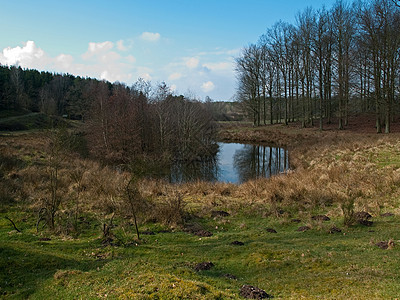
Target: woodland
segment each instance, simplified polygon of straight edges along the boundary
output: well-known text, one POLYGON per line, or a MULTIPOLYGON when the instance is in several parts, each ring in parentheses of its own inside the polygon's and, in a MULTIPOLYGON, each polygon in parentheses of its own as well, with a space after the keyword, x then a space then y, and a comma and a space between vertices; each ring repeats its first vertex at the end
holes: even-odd
MULTIPOLYGON (((115 163, 127 163, 133 160, 141 160, 157 158, 158 161, 185 160, 190 161, 216 152, 215 137, 216 129, 210 108, 198 100, 172 95, 168 86, 164 82, 153 88, 150 83, 140 79, 130 87, 120 83, 114 83, 64 74, 54 74, 32 70, 24 70, 19 67, 0 66, 0 107, 5 118, 20 114, 35 113, 49 118, 45 128, 62 127, 62 119, 82 121, 80 136, 84 136, 84 142, 88 149, 82 149, 100 160, 115 163)), ((27 130, 26 124, 8 122, 0 125, 1 130, 27 130)))
POLYGON ((244 106, 255 125, 301 121, 302 127, 311 126, 318 122, 321 131, 325 120, 328 124, 335 121, 339 130, 346 128, 350 114, 370 113, 375 115, 376 132, 391 132, 391 122, 397 121, 399 114, 399 82, 400 14, 399 1, 376 0, 378 1, 353 2, 337 1, 331 9, 322 8, 317 10, 308 8, 296 15, 296 25, 280 21, 276 23, 263 34, 257 42, 244 48, 240 56, 236 59, 236 70, 239 84, 237 98, 244 106))

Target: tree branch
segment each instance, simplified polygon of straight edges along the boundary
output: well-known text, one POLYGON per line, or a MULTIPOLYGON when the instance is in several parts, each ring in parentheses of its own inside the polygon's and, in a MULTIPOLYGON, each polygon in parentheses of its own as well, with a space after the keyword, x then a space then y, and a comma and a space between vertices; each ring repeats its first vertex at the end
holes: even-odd
POLYGON ((18 229, 13 221, 13 219, 12 221, 9 217, 5 216, 4 218, 8 220, 12 223, 13 226, 16 231, 21 233, 22 232, 18 229))

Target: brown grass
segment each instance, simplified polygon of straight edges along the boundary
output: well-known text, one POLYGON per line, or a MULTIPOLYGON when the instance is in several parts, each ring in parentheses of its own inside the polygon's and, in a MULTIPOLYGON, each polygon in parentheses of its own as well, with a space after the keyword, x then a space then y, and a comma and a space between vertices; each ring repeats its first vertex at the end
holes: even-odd
MULTIPOLYGON (((399 134, 375 135, 346 131, 342 132, 330 131, 320 132, 314 128, 300 130, 299 128, 278 125, 255 129, 246 127, 233 128, 229 127, 221 135, 235 135, 237 139, 243 140, 243 136, 254 141, 274 140, 276 144, 285 143, 291 147, 291 161, 295 169, 287 174, 267 179, 252 180, 240 185, 221 183, 196 182, 178 185, 171 185, 163 181, 151 180, 142 180, 137 183, 137 187, 143 199, 143 205, 139 205, 139 218, 142 222, 152 219, 173 226, 182 223, 186 213, 209 215, 212 210, 226 210, 232 213, 242 210, 263 215, 287 216, 296 214, 309 215, 321 210, 332 216, 344 215, 343 207, 350 201, 354 201, 354 210, 365 210, 378 215, 384 208, 397 206, 395 199, 399 196, 400 170, 395 166, 378 167, 377 158, 383 152, 400 150, 399 134)), ((61 163, 59 193, 62 198, 61 210, 65 216, 71 215, 78 209, 78 213, 93 211, 101 221, 116 212, 130 218, 125 199, 125 188, 130 178, 129 174, 73 154, 66 154, 61 163)), ((2 195, 18 203, 26 203, 32 212, 37 212, 45 198, 49 196, 48 187, 49 176, 48 163, 48 153, 49 140, 46 133, 30 133, 24 135, 2 136, 0 142, 0 153, 3 162, 1 171, 8 184, 0 186, 2 195)))

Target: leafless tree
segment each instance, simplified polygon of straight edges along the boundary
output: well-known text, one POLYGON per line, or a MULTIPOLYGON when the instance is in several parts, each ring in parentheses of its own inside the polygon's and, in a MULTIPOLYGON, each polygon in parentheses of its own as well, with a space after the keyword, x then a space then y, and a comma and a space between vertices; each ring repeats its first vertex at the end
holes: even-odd
POLYGON ((399 59, 400 39, 398 31, 400 24, 399 10, 390 2, 383 0, 375 0, 369 5, 365 5, 360 9, 359 18, 362 39, 361 40, 362 45, 368 50, 372 63, 372 74, 374 89, 376 120, 376 128, 378 133, 381 132, 382 122, 384 120, 386 133, 390 133, 390 128, 392 109, 394 100, 396 80, 396 75, 399 69, 399 59))
POLYGON ((262 52, 261 48, 254 44, 243 49, 240 57, 236 59, 236 71, 239 84, 238 93, 240 99, 246 106, 252 115, 254 125, 260 125, 261 117, 261 108, 260 89, 262 64, 262 52))

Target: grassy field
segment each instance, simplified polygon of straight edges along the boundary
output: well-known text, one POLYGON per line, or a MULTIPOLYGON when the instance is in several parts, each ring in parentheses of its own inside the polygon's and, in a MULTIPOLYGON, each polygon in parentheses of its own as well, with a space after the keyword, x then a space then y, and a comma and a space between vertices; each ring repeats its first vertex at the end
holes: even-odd
POLYGON ((10 299, 78 299, 114 298, 129 299, 240 299, 240 288, 246 284, 261 288, 276 299, 394 299, 400 297, 400 263, 399 246, 400 207, 399 203, 400 169, 400 143, 398 134, 383 136, 354 132, 320 131, 279 126, 255 128, 230 124, 221 134, 241 140, 252 137, 253 141, 269 140, 290 146, 295 170, 286 175, 252 181, 239 185, 201 182, 179 185, 147 180, 136 182, 141 201, 135 204, 141 236, 138 241, 124 191, 129 175, 72 154, 60 154, 59 177, 59 192, 62 202, 58 210, 55 229, 37 227, 38 212, 49 195, 50 152, 49 133, 38 132, 0 136, 1 174, 0 191, 0 297, 10 299), (370 223, 360 222, 356 213, 361 211, 371 213, 370 223), (210 270, 198 270, 197 263, 212 262, 210 270), (104 223, 110 227, 110 233, 104 237, 104 223), (20 232, 15 229, 9 219, 13 221, 20 232), (330 219, 325 221, 319 216, 326 216, 330 219))

